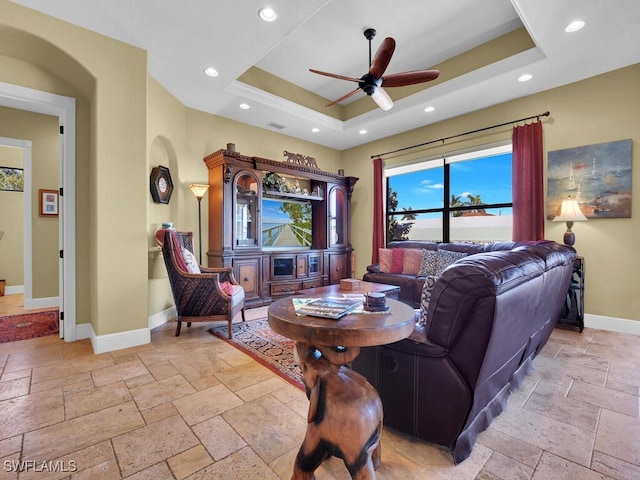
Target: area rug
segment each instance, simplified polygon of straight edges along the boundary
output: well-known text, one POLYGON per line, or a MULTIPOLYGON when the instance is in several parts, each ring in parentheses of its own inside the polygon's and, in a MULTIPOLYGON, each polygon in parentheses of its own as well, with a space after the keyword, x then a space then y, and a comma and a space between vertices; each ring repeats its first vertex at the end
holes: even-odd
POLYGON ((37 312, 5 316, 0 317, 0 343, 3 343, 51 335, 59 333, 59 317, 58 310, 51 310, 49 311, 37 312))
POLYGON ((245 322, 236 323, 232 324, 232 339, 228 339, 228 325, 208 329, 211 333, 219 337, 250 356, 260 363, 268 368, 296 387, 303 389, 302 378, 299 366, 294 361, 294 341, 278 334, 271 329, 266 318, 263 318, 245 322))

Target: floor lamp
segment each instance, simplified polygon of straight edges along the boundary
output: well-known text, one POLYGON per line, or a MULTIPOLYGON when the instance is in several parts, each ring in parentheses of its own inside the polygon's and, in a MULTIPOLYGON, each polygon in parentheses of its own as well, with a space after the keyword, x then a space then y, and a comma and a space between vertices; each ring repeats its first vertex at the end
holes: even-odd
POLYGON ((568 195, 567 199, 563 200, 561 205, 560 214, 553 219, 553 221, 565 221, 567 226, 567 231, 565 232, 563 240, 565 245, 573 246, 575 242, 575 236, 571 229, 575 221, 586 221, 587 219, 582 212, 576 199, 575 199, 568 195))
POLYGON ((199 263, 202 264, 202 245, 201 222, 201 201, 208 189, 210 185, 200 184, 190 184, 189 187, 198 200, 198 223, 199 245, 199 263))

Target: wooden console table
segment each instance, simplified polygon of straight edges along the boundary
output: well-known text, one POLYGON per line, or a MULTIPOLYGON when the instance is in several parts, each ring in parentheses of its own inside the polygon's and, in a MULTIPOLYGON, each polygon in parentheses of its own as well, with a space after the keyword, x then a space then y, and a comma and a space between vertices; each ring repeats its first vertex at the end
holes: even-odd
POLYGON ((375 478, 374 470, 380 465, 380 436, 382 428, 382 404, 378 393, 363 377, 346 366, 358 356, 361 347, 386 344, 401 340, 411 334, 415 326, 415 311, 408 305, 388 298, 389 311, 382 313, 355 313, 347 315, 338 320, 296 315, 291 298, 283 298, 269 306, 268 317, 270 327, 276 332, 296 341, 296 351, 307 395, 310 401, 307 430, 304 441, 296 458, 292 479, 308 479, 324 460, 332 456, 341 457, 353 478, 375 478))

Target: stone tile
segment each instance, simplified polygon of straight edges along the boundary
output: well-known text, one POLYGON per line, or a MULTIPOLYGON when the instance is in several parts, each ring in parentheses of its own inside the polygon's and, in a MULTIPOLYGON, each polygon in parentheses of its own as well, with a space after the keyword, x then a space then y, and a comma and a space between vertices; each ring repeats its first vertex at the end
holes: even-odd
POLYGON ((588 466, 590 462, 590 456, 595 439, 595 433, 574 426, 525 409, 506 409, 501 415, 494 419, 491 428, 516 438, 525 439, 528 443, 584 466, 588 466))
POLYGON ((60 347, 56 345, 52 345, 47 347, 39 348, 36 350, 26 350, 15 352, 10 354, 5 364, 4 369, 5 372, 10 372, 28 369, 48 365, 56 365, 60 360, 60 347))
POLYGON ((582 466, 548 452, 544 452, 531 480, 547 480, 555 478, 559 478, 581 480, 609 480, 607 477, 582 466))
POLYGON ((167 462, 176 479, 181 480, 197 471, 202 469, 211 464, 213 460, 206 450, 201 444, 196 446, 168 459, 167 462))
POLYGON ((237 391, 236 393, 244 402, 248 402, 260 397, 282 389, 286 382, 275 374, 271 378, 237 391))
POLYGON ((30 377, 23 377, 12 380, 0 381, 0 401, 28 394, 29 393, 30 381, 30 377))
POLYGON ((179 346, 173 343, 169 343, 169 344, 161 346, 152 350, 139 351, 138 356, 145 365, 149 365, 184 357, 185 361, 189 356, 189 352, 186 351, 179 346))
POLYGON ((198 440, 183 420, 178 415, 168 418, 123 434, 112 439, 113 446, 123 477, 126 477, 174 456, 199 444, 198 440))
POLYGON ((628 394, 615 390, 607 389, 607 388, 576 381, 572 386, 569 392, 568 399, 584 402, 627 415, 638 417, 639 413, 639 400, 638 396, 628 394))
POLYGON ((26 377, 30 378, 32 370, 30 369, 18 370, 11 372, 3 372, 0 378, 0 381, 5 382, 3 381, 8 381, 26 377))
POLYGON ((247 444, 229 424, 221 417, 221 416, 217 416, 205 421, 197 424, 193 426, 193 430, 214 460, 217 461, 247 446, 247 444))
POLYGON ((534 468, 519 462, 509 457, 503 455, 497 452, 493 452, 483 467, 483 468, 479 475, 482 479, 483 474, 495 476, 495 478, 502 478, 512 480, 529 480, 533 474, 534 468))
POLYGON ((458 480, 475 479, 478 475, 489 458, 492 452, 484 446, 476 444, 473 449, 471 455, 464 461, 454 466, 451 452, 443 447, 432 447, 425 450, 428 456, 420 463, 424 466, 424 470, 416 477, 416 480, 423 480, 435 478, 439 480, 458 480))
POLYGON ((170 479, 172 478, 172 474, 166 462, 161 462, 143 470, 127 478, 127 480, 151 480, 170 479))
POLYGON ((640 386, 640 372, 638 368, 638 361, 634 362, 627 359, 620 360, 618 359, 612 359, 611 361, 608 380, 610 381, 614 380, 617 382, 624 383, 636 387, 636 388, 640 386))
MULTIPOLYGON (((424 467, 416 463, 409 459, 400 452, 396 450, 385 450, 384 443, 381 453, 381 464, 376 473, 376 480, 407 478, 416 478, 422 471, 424 467)), ((341 471, 347 473, 346 468, 343 464, 341 471)))
POLYGON ((118 480, 122 478, 115 458, 73 474, 73 480, 92 480, 96 479, 105 480, 118 480))
POLYGON ((216 354, 228 364, 233 367, 237 367, 254 363, 252 359, 248 355, 233 347, 225 343, 223 346, 226 347, 216 354))
POLYGON ((77 417, 129 401, 132 399, 128 389, 123 381, 114 383, 72 394, 65 396, 65 415, 66 419, 71 419, 77 417))
POLYGON ((538 464, 543 450, 526 442, 522 439, 512 437, 494 429, 490 428, 480 434, 477 439, 477 443, 483 445, 492 450, 508 457, 518 462, 533 468, 538 464))
POLYGON ((235 367, 215 373, 216 377, 230 389, 234 392, 253 385, 259 382, 270 379, 273 374, 270 370, 254 361, 245 365, 235 367))
POLYGON ((214 375, 206 375, 208 376, 203 376, 196 379, 190 381, 191 385, 198 391, 206 389, 221 383, 219 379, 214 375))
POLYGON ((613 478, 625 480, 635 480, 640 478, 640 465, 635 465, 615 457, 603 453, 594 449, 591 469, 613 478))
POLYGON ((172 363, 179 372, 188 380, 192 382, 200 378, 212 376, 216 372, 222 371, 231 368, 229 364, 209 350, 208 351, 195 353, 186 361, 182 361, 172 360, 172 363))
POLYGON ((160 380, 178 375, 181 373, 176 369, 172 363, 168 361, 164 361, 148 365, 147 368, 155 380, 160 380))
POLYGON ((637 355, 640 350, 640 336, 625 334, 617 332, 602 330, 595 330, 592 343, 614 347, 619 350, 626 350, 637 355))
POLYGON ((134 398, 140 410, 145 410, 163 403, 169 402, 193 393, 196 391, 180 374, 160 381, 144 385, 131 388, 130 391, 134 398))
POLYGON ((91 390, 96 387, 95 386, 91 377, 87 373, 87 378, 74 383, 63 385, 63 392, 65 396, 84 391, 91 390))
POLYGON ((0 424, 0 439, 5 439, 23 433, 49 426, 64 421, 64 411, 62 389, 60 388, 8 399, 0 402, 0 412, 2 412, 3 420, 0 424))
POLYGON ((523 408, 527 410, 541 414, 569 424, 588 431, 596 432, 600 411, 600 407, 581 401, 576 396, 568 397, 565 395, 566 391, 565 387, 558 388, 556 385, 544 382, 540 382, 529 398, 523 408))
POLYGON ((182 397, 173 401, 173 404, 180 413, 188 425, 193 425, 208 419, 243 404, 242 400, 237 396, 222 383, 208 389, 188 395, 182 397))
POLYGON ((143 420, 134 403, 128 402, 77 418, 29 432, 24 435, 23 452, 23 457, 36 460, 54 459, 104 441, 144 425, 143 420))
POLYGON ((32 383, 31 389, 31 393, 35 393, 62 387, 64 390, 64 386, 75 385, 86 382, 90 382, 93 387, 90 372, 86 371, 81 373, 69 373, 66 375, 55 376, 48 381, 42 381, 38 383, 32 383))
POLYGON ((151 408, 147 410, 141 411, 141 413, 147 424, 150 424, 157 421, 179 414, 179 413, 171 402, 167 402, 151 408))
POLYGON ((271 396, 267 395, 240 406, 223 414, 223 418, 231 425, 265 462, 269 463, 290 449, 301 445, 306 431, 307 421, 271 396))
POLYGON ((637 445, 640 445, 640 418, 633 418, 623 414, 603 409, 601 415, 600 423, 596 437, 595 450, 635 465, 640 465, 640 450, 637 445))
POLYGON ((16 453, 21 451, 22 445, 22 435, 15 436, 0 440, 0 458, 16 453))
POLYGON ((128 388, 132 388, 141 386, 156 382, 150 373, 146 373, 146 374, 131 378, 125 380, 126 385, 127 383, 128 388))
POLYGON ((280 480, 270 467, 248 447, 245 448, 195 473, 187 478, 187 480, 231 479, 256 480, 280 480))
POLYGON ((143 363, 138 358, 130 362, 116 364, 98 369, 92 371, 92 377, 96 386, 99 386, 130 379, 143 375, 148 374, 149 372, 143 363))

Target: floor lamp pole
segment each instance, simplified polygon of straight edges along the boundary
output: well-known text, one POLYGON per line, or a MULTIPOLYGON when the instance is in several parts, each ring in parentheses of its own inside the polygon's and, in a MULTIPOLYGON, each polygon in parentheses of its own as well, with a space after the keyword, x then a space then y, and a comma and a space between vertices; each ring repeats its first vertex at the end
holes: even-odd
POLYGON ((202 197, 197 197, 198 203, 198 220, 199 242, 199 262, 202 266, 202 242, 201 221, 201 203, 202 197))
POLYGON ((202 184, 190 184, 189 187, 196 197, 198 202, 198 218, 199 252, 199 264, 202 265, 202 237, 201 214, 201 201, 208 189, 210 185, 202 184))

